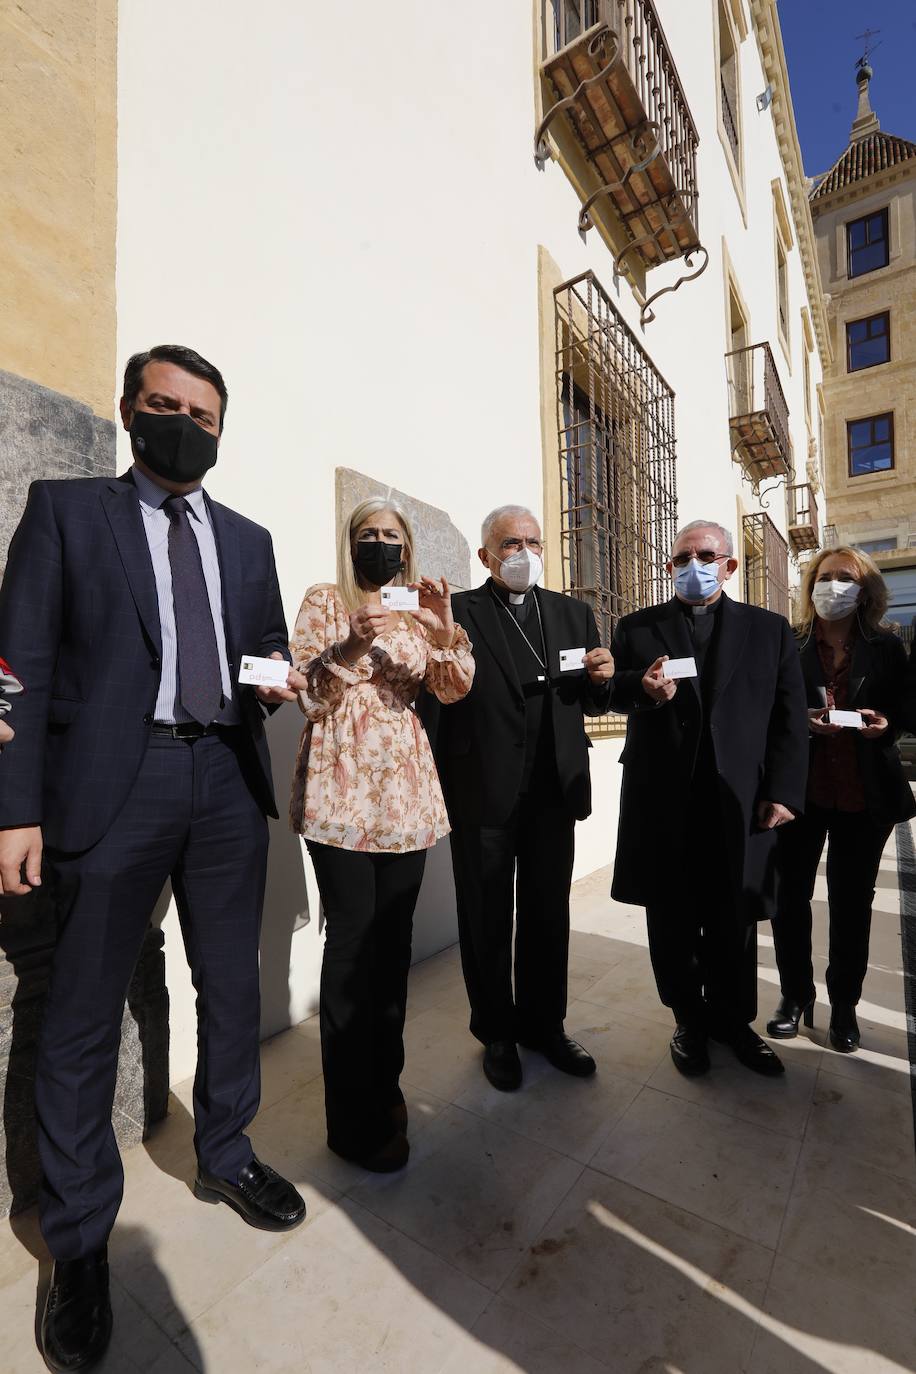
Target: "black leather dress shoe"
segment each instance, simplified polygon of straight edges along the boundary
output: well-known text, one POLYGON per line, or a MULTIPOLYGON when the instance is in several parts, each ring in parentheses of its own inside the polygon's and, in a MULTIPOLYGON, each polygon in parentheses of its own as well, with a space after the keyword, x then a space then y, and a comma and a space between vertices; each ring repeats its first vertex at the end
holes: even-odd
POLYGON ((491 1084, 500 1091, 513 1091, 518 1089, 522 1082, 522 1069, 515 1042, 510 1041, 498 1041, 484 1046, 483 1067, 485 1075, 491 1084))
POLYGON ((521 1041, 524 1047, 543 1055, 551 1065, 560 1071, 576 1077, 587 1077, 594 1074, 597 1066, 595 1060, 581 1045, 561 1031, 552 1035, 529 1041, 525 1040, 521 1041))
POLYGON ((259 1229, 273 1231, 289 1230, 300 1224, 305 1216, 305 1203, 294 1187, 268 1166, 254 1158, 241 1172, 236 1185, 219 1178, 199 1168, 193 1191, 197 1199, 211 1203, 226 1202, 249 1224, 259 1229))
POLYGON ((814 1008, 815 1000, 813 996, 804 1003, 782 995, 773 1017, 767 1024, 767 1034, 774 1038, 795 1038, 798 1033, 799 1021, 803 1019, 806 1027, 810 1029, 814 1023, 814 1008))
POLYGON ((678 1024, 670 1043, 671 1058, 676 1068, 684 1075, 690 1077, 706 1073, 710 1067, 710 1063, 707 1046, 707 1034, 703 1031, 686 1025, 678 1024))
POLYGON ((853 1053, 859 1046, 861 1039, 854 1006, 837 1004, 832 1007, 829 1031, 829 1042, 834 1049, 842 1053, 853 1053))
POLYGON ((775 1053, 760 1036, 755 1033, 750 1026, 734 1028, 711 1033, 714 1039, 729 1046, 742 1064, 752 1070, 765 1076, 777 1076, 786 1072, 783 1063, 775 1053))
POLYGON ((90 1369, 102 1358, 109 1344, 112 1328, 107 1250, 104 1248, 88 1256, 73 1260, 55 1261, 41 1325, 41 1348, 46 1364, 57 1374, 90 1369))

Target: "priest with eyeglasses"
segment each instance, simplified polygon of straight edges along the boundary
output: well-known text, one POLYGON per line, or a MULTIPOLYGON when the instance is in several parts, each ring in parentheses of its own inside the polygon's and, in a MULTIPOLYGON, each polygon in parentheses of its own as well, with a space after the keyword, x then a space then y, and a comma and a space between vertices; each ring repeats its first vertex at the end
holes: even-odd
POLYGON ((723 589, 738 568, 730 532, 711 520, 695 520, 678 532, 666 566, 673 583, 672 599, 621 618, 611 646, 616 666, 611 692, 611 709, 629 715, 612 897, 646 907, 650 956, 660 998, 672 1011, 676 1025, 670 1048, 675 1067, 688 1077, 710 1069, 709 1039, 726 1044, 745 1067, 767 1076, 783 1073, 783 1063, 752 1027, 757 1011, 756 922, 773 917, 776 879, 776 831, 803 810, 807 781, 808 733, 805 692, 791 629, 784 616, 731 599, 723 589))

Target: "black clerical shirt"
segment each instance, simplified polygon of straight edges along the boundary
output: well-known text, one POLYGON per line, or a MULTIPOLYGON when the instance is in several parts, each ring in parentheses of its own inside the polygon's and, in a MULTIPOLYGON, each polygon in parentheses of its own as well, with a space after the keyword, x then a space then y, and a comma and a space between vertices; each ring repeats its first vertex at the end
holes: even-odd
POLYGON ((502 627, 507 651, 516 669, 525 700, 525 761, 520 791, 525 794, 535 786, 552 786, 557 780, 552 721, 548 698, 547 654, 533 588, 525 593, 520 600, 513 601, 510 592, 492 580, 486 585, 497 604, 497 614, 502 627))

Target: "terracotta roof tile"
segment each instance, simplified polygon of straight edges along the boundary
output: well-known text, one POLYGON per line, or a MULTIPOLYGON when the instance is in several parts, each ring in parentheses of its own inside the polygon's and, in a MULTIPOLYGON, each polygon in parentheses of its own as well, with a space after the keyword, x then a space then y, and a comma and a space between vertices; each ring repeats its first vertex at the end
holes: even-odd
POLYGON ((852 142, 829 171, 823 176, 809 196, 812 201, 826 196, 888 168, 916 157, 916 143, 879 131, 852 142))

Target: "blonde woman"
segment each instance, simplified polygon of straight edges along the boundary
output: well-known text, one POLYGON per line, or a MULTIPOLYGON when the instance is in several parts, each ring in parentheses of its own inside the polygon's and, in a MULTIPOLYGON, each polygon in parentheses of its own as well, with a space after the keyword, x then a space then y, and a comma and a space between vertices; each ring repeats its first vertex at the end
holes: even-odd
POLYGON ((810 761, 805 814, 779 832, 780 894, 773 930, 782 998, 767 1031, 773 1037, 794 1038, 801 1018, 811 1027, 815 995, 812 959, 812 893, 825 841, 829 840, 827 870, 829 921, 829 959, 825 977, 831 1006, 829 1041, 839 1052, 854 1052, 861 1040, 855 1011, 867 969, 872 902, 881 855, 894 825, 916 813, 916 807, 894 742, 902 723, 914 713, 906 685, 906 654, 902 643, 885 622, 888 590, 874 562, 858 548, 842 546, 822 551, 809 562, 802 584, 798 636, 809 707, 810 761), (827 715, 832 708, 860 714, 860 729, 829 722, 827 715))
POLYGON ((403 1032, 413 916, 428 849, 450 829, 429 742, 412 705, 423 684, 446 704, 457 701, 470 690, 475 666, 466 632, 454 625, 448 583, 417 576, 412 528, 399 503, 378 498, 357 505, 339 535, 337 583, 314 586, 304 597, 290 645, 294 664, 308 680, 299 700, 306 719, 296 765, 291 804, 291 826, 305 838, 314 865, 327 925, 319 1003, 329 1148, 346 1158, 382 1173, 402 1167, 408 1159, 407 1116, 398 1079, 403 1066, 403 1032), (417 589, 420 607, 410 613, 389 612, 381 603, 380 588, 393 584, 417 589))

